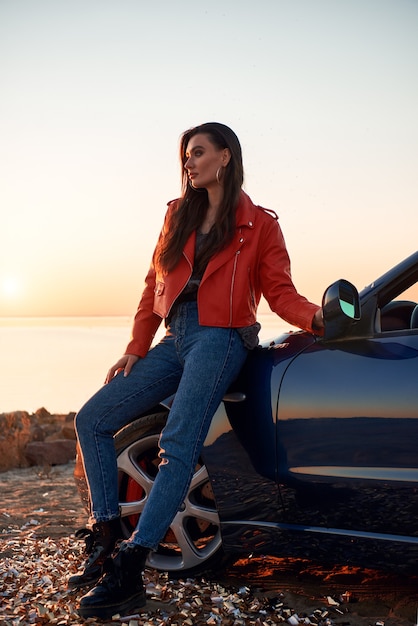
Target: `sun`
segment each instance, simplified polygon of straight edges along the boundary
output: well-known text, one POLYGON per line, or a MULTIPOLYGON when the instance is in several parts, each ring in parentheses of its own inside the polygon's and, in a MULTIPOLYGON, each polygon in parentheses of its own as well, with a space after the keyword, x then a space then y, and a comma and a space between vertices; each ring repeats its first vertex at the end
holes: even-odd
POLYGON ((22 286, 19 278, 15 276, 6 276, 1 283, 1 292, 4 297, 9 300, 12 300, 18 297, 21 293, 22 286))

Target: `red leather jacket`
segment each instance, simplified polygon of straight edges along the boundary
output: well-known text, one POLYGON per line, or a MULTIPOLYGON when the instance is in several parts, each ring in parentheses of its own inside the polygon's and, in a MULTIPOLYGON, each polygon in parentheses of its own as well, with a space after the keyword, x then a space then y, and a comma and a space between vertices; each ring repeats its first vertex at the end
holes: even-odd
MULTIPOLYGON (((253 204, 249 196, 242 191, 236 213, 236 234, 232 242, 209 261, 198 290, 198 308, 200 324, 205 326, 232 327, 250 326, 256 322, 256 314, 261 295, 265 297, 272 310, 289 323, 313 333, 312 323, 315 312, 321 307, 310 302, 297 292, 291 278, 289 258, 282 233, 276 216, 253 204)), ((135 316, 131 340, 126 349, 126 354, 145 356, 162 319, 166 318, 174 302, 187 283, 192 273, 196 235, 194 231, 187 241, 180 261, 172 272, 164 276, 157 274, 152 264, 146 278, 146 285, 135 316)), ((169 203, 168 213, 176 209, 177 201, 169 203)))

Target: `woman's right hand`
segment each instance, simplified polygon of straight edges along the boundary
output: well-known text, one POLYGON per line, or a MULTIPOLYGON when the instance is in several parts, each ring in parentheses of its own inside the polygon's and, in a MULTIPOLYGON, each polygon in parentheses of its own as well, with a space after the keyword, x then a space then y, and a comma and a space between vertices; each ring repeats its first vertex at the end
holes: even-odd
POLYGON ((117 375, 122 371, 124 372, 124 377, 128 376, 134 364, 139 360, 140 356, 134 355, 126 354, 119 359, 109 370, 106 376, 105 384, 107 384, 117 375))

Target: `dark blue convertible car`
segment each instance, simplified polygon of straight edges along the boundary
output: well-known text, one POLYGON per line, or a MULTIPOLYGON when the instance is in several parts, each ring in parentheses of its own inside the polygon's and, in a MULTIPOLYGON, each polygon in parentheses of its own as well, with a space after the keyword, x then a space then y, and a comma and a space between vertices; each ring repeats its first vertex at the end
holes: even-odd
MULTIPOLYGON (((401 566, 416 570, 418 542, 418 251, 359 292, 346 280, 336 281, 323 295, 325 334, 322 339, 305 332, 288 332, 252 352, 240 376, 215 415, 185 502, 158 550, 150 556, 149 566, 183 576, 215 568, 225 554, 269 553, 284 556, 301 556, 347 564, 401 566)), ((130 533, 152 487, 158 466, 158 439, 169 409, 169 400, 118 433, 115 439, 120 475, 120 499, 125 530, 130 533)), ((84 484, 80 463, 74 472, 81 490, 84 484)))

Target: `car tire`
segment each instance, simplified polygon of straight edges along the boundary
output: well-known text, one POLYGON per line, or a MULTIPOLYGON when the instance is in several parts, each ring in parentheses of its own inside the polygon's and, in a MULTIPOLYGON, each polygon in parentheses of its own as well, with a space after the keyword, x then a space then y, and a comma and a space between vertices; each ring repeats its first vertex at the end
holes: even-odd
MULTIPOLYGON (((219 518, 209 476, 205 465, 199 460, 183 505, 175 517, 166 535, 156 551, 150 554, 146 565, 157 570, 165 571, 173 578, 193 576, 214 571, 219 568, 224 560, 219 518)), ((166 422, 168 412, 162 412, 139 418, 117 433, 115 440, 119 478, 119 495, 124 535, 129 536, 135 527, 152 487, 160 463, 158 442, 160 434, 166 422)))

